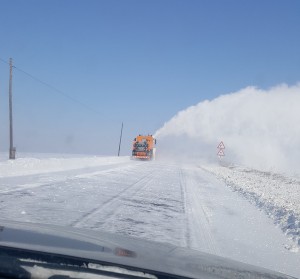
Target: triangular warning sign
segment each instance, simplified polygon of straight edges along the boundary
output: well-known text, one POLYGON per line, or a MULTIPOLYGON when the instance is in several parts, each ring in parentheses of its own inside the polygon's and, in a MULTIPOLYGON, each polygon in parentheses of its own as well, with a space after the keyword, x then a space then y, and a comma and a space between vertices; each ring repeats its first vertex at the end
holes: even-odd
POLYGON ((221 148, 217 154, 219 156, 225 156, 224 150, 222 149, 221 148))
POLYGON ((225 146, 223 142, 221 141, 218 146, 217 148, 220 149, 225 149, 225 146))

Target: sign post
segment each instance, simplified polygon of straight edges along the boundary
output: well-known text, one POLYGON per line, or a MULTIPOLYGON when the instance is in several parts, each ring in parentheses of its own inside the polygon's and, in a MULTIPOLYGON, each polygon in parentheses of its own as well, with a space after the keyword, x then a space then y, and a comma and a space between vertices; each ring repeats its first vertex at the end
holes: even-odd
POLYGON ((221 161, 221 160, 225 155, 224 151, 225 147, 224 143, 223 142, 222 140, 217 147, 218 150, 217 155, 218 156, 220 161, 221 161))

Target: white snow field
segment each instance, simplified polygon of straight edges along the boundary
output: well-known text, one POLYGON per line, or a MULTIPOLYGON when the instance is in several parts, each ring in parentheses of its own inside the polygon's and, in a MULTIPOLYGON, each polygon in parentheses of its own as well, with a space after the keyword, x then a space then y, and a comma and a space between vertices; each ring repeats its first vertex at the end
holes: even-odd
POLYGON ((107 157, 69 156, 65 157, 27 156, 14 161, 0 160, 0 205, 1 219, 51 224, 105 231, 161 242, 165 242, 206 252, 267 268, 300 278, 299 225, 299 181, 243 168, 224 167, 215 165, 181 164, 158 161, 147 162, 141 161, 131 161, 129 157, 107 157), (294 211, 292 228, 283 229, 286 216, 291 216, 294 211), (276 214, 278 208, 285 208, 287 213, 276 214))

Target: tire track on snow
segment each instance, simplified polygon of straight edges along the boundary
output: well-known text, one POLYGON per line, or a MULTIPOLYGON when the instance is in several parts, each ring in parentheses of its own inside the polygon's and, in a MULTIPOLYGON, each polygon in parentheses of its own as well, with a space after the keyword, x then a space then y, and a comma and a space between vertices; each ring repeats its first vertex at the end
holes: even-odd
MULTIPOLYGON (((79 218, 70 224, 73 227, 82 227, 90 221, 95 216, 101 211, 104 210, 109 207, 115 208, 116 207, 112 207, 112 204, 117 201, 121 200, 123 197, 128 196, 128 192, 133 192, 133 195, 144 188, 148 184, 151 179, 148 177, 152 177, 154 171, 152 171, 152 172, 145 175, 137 181, 127 187, 105 201, 100 205, 94 208, 88 212, 83 215, 79 218), (144 186, 140 186, 143 182, 144 186), (148 183, 145 182, 148 181, 148 183)), ((104 216, 108 216, 110 215, 115 211, 113 210, 108 213, 104 216)))
POLYGON ((204 199, 201 194, 201 187, 203 183, 203 179, 196 170, 190 171, 185 170, 184 172, 181 172, 182 186, 185 199, 186 212, 187 218, 187 225, 186 240, 188 248, 200 249, 201 251, 217 255, 220 255, 220 252, 214 239, 209 223, 208 213, 205 204, 204 199))

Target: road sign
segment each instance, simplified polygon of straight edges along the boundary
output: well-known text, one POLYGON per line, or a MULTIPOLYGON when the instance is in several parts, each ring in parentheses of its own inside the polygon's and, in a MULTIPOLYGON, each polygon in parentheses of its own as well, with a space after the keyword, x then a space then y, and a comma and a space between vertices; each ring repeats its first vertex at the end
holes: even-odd
POLYGON ((221 141, 218 146, 217 148, 220 149, 225 149, 225 146, 223 142, 221 141))
POLYGON ((218 152, 217 154, 221 162, 222 157, 226 156, 225 155, 224 151, 225 147, 224 143, 223 142, 222 140, 217 147, 218 151, 218 152))
POLYGON ((219 156, 225 156, 224 150, 222 149, 220 149, 217 154, 219 156))

